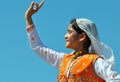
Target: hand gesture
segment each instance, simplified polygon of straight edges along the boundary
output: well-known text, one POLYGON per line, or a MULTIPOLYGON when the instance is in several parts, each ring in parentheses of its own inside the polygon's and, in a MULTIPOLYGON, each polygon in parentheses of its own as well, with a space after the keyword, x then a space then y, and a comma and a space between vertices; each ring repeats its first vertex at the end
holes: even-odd
POLYGON ((44 2, 44 0, 42 0, 40 4, 35 3, 37 2, 32 2, 30 6, 26 12, 25 15, 26 21, 26 25, 30 25, 33 24, 32 17, 30 17, 34 14, 40 9, 44 2))
POLYGON ((37 2, 32 2, 30 6, 26 12, 25 15, 25 17, 30 17, 34 14, 40 9, 44 2, 44 0, 42 0, 40 4, 35 3, 37 2))

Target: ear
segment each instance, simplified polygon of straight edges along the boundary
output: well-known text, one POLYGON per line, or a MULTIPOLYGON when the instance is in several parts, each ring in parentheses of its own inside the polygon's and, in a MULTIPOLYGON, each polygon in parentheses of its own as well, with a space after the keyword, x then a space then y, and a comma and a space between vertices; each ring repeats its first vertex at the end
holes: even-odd
POLYGON ((79 41, 81 42, 85 41, 86 37, 86 34, 84 32, 80 34, 79 41))

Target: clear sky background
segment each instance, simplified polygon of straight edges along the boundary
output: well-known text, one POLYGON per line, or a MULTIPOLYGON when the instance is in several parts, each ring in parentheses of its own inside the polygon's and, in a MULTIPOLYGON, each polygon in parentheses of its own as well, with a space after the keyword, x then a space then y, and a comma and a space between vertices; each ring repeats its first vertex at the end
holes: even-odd
MULTIPOLYGON (((92 20, 96 23, 99 33, 101 41, 108 45, 113 49, 115 56, 116 61, 115 66, 116 71, 120 72, 120 1, 118 0, 45 0, 45 3, 39 12, 34 15, 33 18, 34 23, 36 26, 39 34, 41 38, 45 45, 49 46, 51 48, 61 52, 65 52, 68 53, 72 51, 70 50, 65 48, 65 42, 64 35, 66 34, 68 25, 71 19, 74 18, 88 18, 92 20)), ((24 15, 32 0, 1 0, 0 3, 0 82, 57 82, 58 69, 55 68, 48 64, 35 54, 30 48, 25 28, 26 28, 25 19, 24 15)), ((39 3, 40 3, 41 0, 33 0, 35 1, 39 3)))

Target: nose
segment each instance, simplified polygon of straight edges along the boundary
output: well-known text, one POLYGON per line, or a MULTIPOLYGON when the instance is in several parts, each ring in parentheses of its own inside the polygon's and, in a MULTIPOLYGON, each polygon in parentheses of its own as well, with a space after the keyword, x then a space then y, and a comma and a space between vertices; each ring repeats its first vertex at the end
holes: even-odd
POLYGON ((67 39, 67 34, 65 34, 64 38, 67 39))

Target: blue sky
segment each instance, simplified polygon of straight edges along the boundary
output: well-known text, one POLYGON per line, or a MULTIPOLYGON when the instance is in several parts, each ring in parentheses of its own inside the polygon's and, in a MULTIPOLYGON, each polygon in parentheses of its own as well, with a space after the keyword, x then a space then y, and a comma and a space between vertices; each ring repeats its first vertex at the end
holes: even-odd
MULTIPOLYGON (((120 1, 118 0, 98 0, 100 1, 92 0, 45 0, 45 3, 39 12, 34 15, 33 18, 34 23, 36 26, 39 34, 41 38, 45 45, 49 46, 51 48, 61 52, 65 52, 68 53, 72 51, 70 50, 65 48, 65 41, 64 36, 67 31, 67 29, 69 22, 72 18, 88 18, 92 20, 96 23, 99 33, 101 41, 108 45, 113 49, 115 56, 115 62, 116 60, 115 67, 116 71, 120 72, 119 67, 120 69, 120 59, 119 61, 120 55, 120 36, 119 38, 120 32, 120 9, 119 11, 120 5, 119 6, 120 1)), ((0 57, 0 82, 57 82, 57 80, 58 70, 48 64, 35 54, 31 49, 29 45, 25 29, 26 27, 24 15, 32 0, 1 0, 0 5, 0 57)), ((39 0, 33 0, 39 3, 41 1, 39 0)))

